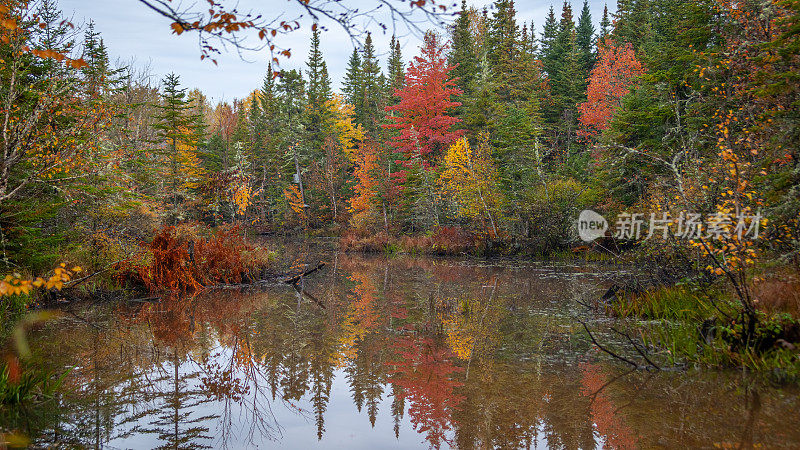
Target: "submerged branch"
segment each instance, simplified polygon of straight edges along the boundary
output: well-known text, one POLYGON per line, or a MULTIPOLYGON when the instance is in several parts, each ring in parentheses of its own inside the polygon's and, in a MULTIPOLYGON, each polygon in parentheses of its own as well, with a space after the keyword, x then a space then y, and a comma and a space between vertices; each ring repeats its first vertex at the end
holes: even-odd
POLYGON ((602 351, 608 354, 616 359, 623 361, 638 369, 639 365, 629 359, 619 355, 606 348, 599 343, 589 329, 585 322, 578 319, 576 319, 583 327, 589 336, 592 342, 602 351))

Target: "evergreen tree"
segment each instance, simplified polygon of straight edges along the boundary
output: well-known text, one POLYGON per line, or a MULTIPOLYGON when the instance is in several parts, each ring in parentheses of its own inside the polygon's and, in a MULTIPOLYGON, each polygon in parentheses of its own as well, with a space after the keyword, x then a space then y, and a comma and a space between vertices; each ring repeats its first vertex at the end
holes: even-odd
POLYGON ((282 196, 279 181, 280 164, 282 155, 279 154, 280 140, 279 106, 274 72, 271 64, 270 64, 257 98, 253 103, 251 117, 257 121, 253 125, 255 140, 255 146, 253 150, 257 178, 260 183, 260 206, 262 217, 266 220, 272 219, 272 213, 282 196))
POLYGON ((306 91, 308 108, 306 108, 304 120, 307 137, 306 145, 314 156, 320 156, 323 152, 322 148, 325 137, 324 124, 328 115, 328 110, 324 104, 331 98, 331 87, 327 72, 327 67, 320 50, 319 28, 315 28, 312 34, 311 47, 307 64, 308 86, 306 91))
POLYGON ((383 117, 383 103, 382 105, 383 84, 381 81, 381 72, 379 63, 376 56, 371 34, 368 34, 365 40, 364 47, 362 54, 361 70, 363 105, 360 117, 357 117, 357 122, 363 125, 366 133, 376 138, 383 117))
POLYGON ((91 97, 96 97, 104 93, 104 88, 109 86, 110 82, 109 78, 112 74, 107 50, 99 32, 95 32, 94 22, 90 21, 85 32, 84 39, 84 51, 83 58, 87 65, 82 70, 85 77, 87 94, 91 97))
POLYGON ((531 54, 535 56, 538 55, 538 40, 535 33, 535 23, 531 21, 529 39, 529 43, 528 43, 531 54))
POLYGON ((405 65, 402 59, 401 49, 399 40, 392 36, 390 47, 391 47, 388 65, 388 82, 392 89, 392 95, 394 89, 402 89, 404 84, 405 72, 405 65))
POLYGON ((558 24, 556 20, 553 7, 551 6, 543 28, 542 36, 540 42, 539 55, 542 62, 544 71, 548 77, 552 78, 557 72, 558 61, 556 45, 556 38, 558 34, 558 24))
POLYGON ((363 116, 363 88, 362 65, 361 58, 357 49, 354 49, 348 63, 348 67, 343 85, 343 92, 346 102, 354 107, 354 116, 358 118, 363 116))
POLYGON ((402 57, 400 43, 393 34, 390 43, 390 54, 388 64, 388 77, 386 85, 386 105, 391 106, 396 105, 398 101, 395 92, 403 88, 405 79, 405 66, 402 57))
POLYGON ((330 98, 331 92, 330 80, 328 76, 327 66, 323 58, 320 48, 320 33, 318 28, 315 28, 312 33, 311 46, 307 63, 308 86, 307 93, 309 106, 320 107, 330 98))
POLYGON ((498 0, 495 4, 496 10, 490 22, 489 37, 489 61, 492 65, 494 75, 496 78, 495 91, 499 101, 508 101, 512 99, 514 68, 518 61, 520 48, 518 40, 518 29, 516 24, 514 4, 512 0, 498 0))
MULTIPOLYGON (((310 152, 304 142, 305 128, 302 121, 306 105, 306 89, 305 82, 300 72, 296 70, 287 71, 283 69, 276 88, 278 95, 278 118, 277 122, 280 129, 279 147, 283 160, 283 164, 280 172, 284 175, 283 186, 288 185, 292 180, 302 186, 304 176, 311 164, 310 152), (293 177, 299 175, 298 179, 293 177)), ((304 200, 308 201, 305 197, 304 189, 300 189, 304 200)))
POLYGON ((562 10, 561 20, 556 25, 555 20, 551 13, 545 25, 545 33, 542 40, 542 63, 547 74, 551 91, 551 107, 544 109, 547 128, 547 133, 552 145, 563 150, 569 147, 575 140, 575 135, 577 116, 577 106, 583 95, 582 85, 585 81, 582 77, 580 62, 580 57, 576 43, 576 33, 571 6, 565 0, 562 10))
POLYGON ((168 172, 170 187, 170 196, 173 210, 185 196, 182 188, 181 171, 181 146, 194 147, 200 138, 199 117, 189 113, 193 106, 191 101, 186 98, 186 88, 180 88, 180 79, 175 73, 169 73, 162 82, 163 90, 160 103, 155 105, 159 112, 155 116, 157 123, 152 127, 156 130, 157 142, 164 145, 163 152, 168 162, 168 172))
MULTIPOLYGON (((582 80, 587 80, 595 61, 595 55, 594 48, 595 46, 594 33, 595 32, 589 8, 588 1, 584 0, 582 11, 576 29, 575 43, 578 53, 582 80)), ((583 83, 585 91, 586 82, 583 83)))
POLYGON ((494 129, 495 119, 494 111, 498 104, 495 97, 495 86, 491 66, 489 62, 487 52, 484 51, 479 60, 478 71, 473 82, 473 96, 465 98, 465 106, 466 112, 464 116, 464 128, 474 135, 481 131, 488 131, 494 129))
POLYGON ((467 97, 471 96, 473 81, 478 71, 478 59, 475 50, 471 29, 471 23, 469 12, 467 8, 466 0, 462 0, 462 8, 454 25, 451 38, 452 44, 451 51, 449 57, 449 64, 454 67, 451 74, 457 85, 467 97))
POLYGON ((603 16, 600 23, 600 32, 598 37, 598 41, 602 41, 609 34, 610 30, 611 23, 608 14, 608 9, 606 4, 604 7, 603 16))

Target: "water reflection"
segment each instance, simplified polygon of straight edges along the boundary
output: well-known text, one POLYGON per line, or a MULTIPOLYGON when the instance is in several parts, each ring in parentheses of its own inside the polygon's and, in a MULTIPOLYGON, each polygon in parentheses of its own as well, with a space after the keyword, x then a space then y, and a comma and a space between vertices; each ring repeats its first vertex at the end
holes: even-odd
POLYGON ((237 448, 259 446, 373 448, 377 447, 484 448, 621 448, 690 446, 796 446, 800 441, 800 431, 788 424, 800 418, 796 391, 758 388, 737 374, 684 374, 627 372, 596 354, 574 320, 575 315, 602 327, 604 317, 594 317, 574 300, 592 296, 601 289, 603 271, 592 266, 480 264, 449 260, 332 255, 327 269, 304 281, 297 291, 285 285, 259 289, 214 291, 192 299, 165 299, 158 303, 137 303, 109 310, 105 307, 86 308, 40 332, 34 339, 40 356, 56 367, 75 367, 67 381, 73 392, 62 399, 53 417, 28 419, 24 425, 40 444, 125 448, 237 448))

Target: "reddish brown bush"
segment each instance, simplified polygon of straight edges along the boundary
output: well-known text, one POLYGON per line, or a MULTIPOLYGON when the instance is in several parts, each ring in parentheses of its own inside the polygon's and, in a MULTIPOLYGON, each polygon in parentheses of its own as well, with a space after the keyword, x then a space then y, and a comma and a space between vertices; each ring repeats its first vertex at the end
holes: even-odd
POLYGON ((121 280, 141 284, 151 292, 158 291, 187 292, 197 290, 208 285, 239 283, 251 281, 255 275, 265 271, 269 254, 264 250, 255 248, 246 242, 238 227, 217 230, 210 238, 204 238, 197 234, 177 233, 175 227, 164 227, 150 243, 145 245, 145 257, 140 261, 123 263, 118 267, 121 280))
POLYGON ((226 230, 220 230, 210 239, 198 241, 195 247, 195 265, 198 277, 204 284, 229 283, 240 283, 244 280, 248 270, 243 259, 243 252, 252 250, 251 246, 247 244, 236 226, 226 230))
POLYGON ((164 227, 146 247, 149 258, 134 262, 122 262, 119 267, 121 279, 143 285, 150 291, 165 290, 182 292, 196 289, 201 287, 201 283, 195 278, 193 267, 189 264, 189 255, 187 246, 185 242, 176 238, 175 227, 164 227))

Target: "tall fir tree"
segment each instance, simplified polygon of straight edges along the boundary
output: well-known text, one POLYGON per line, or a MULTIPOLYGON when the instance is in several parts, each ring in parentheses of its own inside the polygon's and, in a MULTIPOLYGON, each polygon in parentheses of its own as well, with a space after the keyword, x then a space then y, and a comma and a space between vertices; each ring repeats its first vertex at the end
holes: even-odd
POLYGON ((329 118, 329 111, 325 104, 331 97, 331 88, 326 65, 320 49, 320 33, 319 28, 313 28, 311 46, 307 63, 307 68, 308 81, 306 93, 307 97, 307 107, 304 112, 304 119, 306 135, 306 146, 315 157, 321 156, 323 152, 323 143, 326 135, 324 125, 329 118))
POLYGON ((585 91, 586 81, 594 65, 596 56, 594 51, 595 45, 595 40, 594 36, 595 30, 592 23, 592 19, 587 0, 584 0, 583 6, 575 32, 575 43, 579 58, 581 72, 581 76, 583 88, 585 91))
POLYGON ((603 15, 600 24, 600 28, 598 37, 598 41, 602 41, 609 34, 610 30, 611 23, 609 17, 607 5, 604 5, 603 15))
POLYGON ((466 97, 471 96, 473 81, 478 71, 478 59, 472 35, 471 27, 470 12, 467 6, 466 0, 462 0, 462 7, 456 20, 453 28, 451 42, 452 42, 451 51, 449 57, 449 64, 454 67, 451 74, 457 85, 462 91, 466 97))
POLYGON ((363 125, 366 133, 376 139, 383 117, 383 84, 380 79, 382 75, 379 62, 377 58, 371 34, 367 34, 362 52, 361 69, 363 107, 358 122, 363 125))
POLYGON ((354 115, 356 118, 361 117, 363 109, 363 88, 362 65, 360 54, 356 48, 350 56, 343 86, 343 92, 346 102, 354 107, 354 115))
POLYGON ((495 4, 496 10, 489 24, 489 60, 492 65, 494 75, 496 79, 495 88, 498 101, 508 101, 512 100, 514 88, 513 84, 514 68, 518 61, 520 48, 518 39, 519 33, 516 21, 514 4, 513 0, 497 0, 495 4))
POLYGON ((539 57, 542 62, 544 70, 547 76, 551 78, 557 71, 557 67, 559 62, 557 57, 556 40, 558 33, 558 24, 555 17, 554 9, 551 4, 543 29, 539 49, 539 57))
POLYGON ((280 134, 281 128, 279 120, 280 107, 277 93, 274 70, 270 62, 261 88, 256 99, 253 103, 251 116, 258 120, 253 125, 255 144, 253 151, 256 168, 255 173, 260 186, 259 208, 263 219, 269 223, 274 221, 273 211, 277 210, 276 206, 281 203, 282 193, 279 177, 282 156, 279 151, 280 147, 280 134))
POLYGON ((307 90, 308 104, 314 107, 321 107, 326 101, 330 99, 331 91, 330 80, 328 76, 327 66, 320 49, 320 33, 319 28, 315 28, 312 33, 311 46, 307 63, 308 86, 307 90))
POLYGON ((386 85, 386 101, 387 105, 395 105, 399 101, 395 95, 395 91, 402 89, 404 85, 405 71, 405 65, 402 59, 401 49, 399 40, 393 35, 390 42, 390 54, 387 67, 388 77, 386 85))
MULTIPOLYGON (((163 151, 167 165, 167 173, 170 193, 168 197, 175 213, 178 202, 182 202, 186 195, 182 187, 183 183, 181 177, 182 147, 194 147, 202 136, 200 134, 200 117, 190 114, 193 105, 191 101, 186 98, 186 88, 181 88, 178 75, 171 73, 164 77, 160 103, 156 105, 158 112, 155 116, 157 123, 152 127, 156 130, 157 142, 163 146, 163 151)), ((170 220, 175 220, 174 215, 170 220)))
POLYGON ((109 79, 113 72, 111 68, 107 50, 99 32, 95 31, 94 21, 90 21, 85 32, 83 58, 87 65, 82 68, 86 83, 86 91, 89 97, 96 97, 105 93, 104 90, 110 86, 112 80, 109 79))

